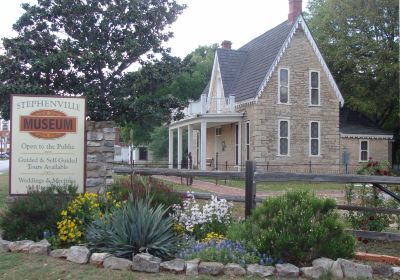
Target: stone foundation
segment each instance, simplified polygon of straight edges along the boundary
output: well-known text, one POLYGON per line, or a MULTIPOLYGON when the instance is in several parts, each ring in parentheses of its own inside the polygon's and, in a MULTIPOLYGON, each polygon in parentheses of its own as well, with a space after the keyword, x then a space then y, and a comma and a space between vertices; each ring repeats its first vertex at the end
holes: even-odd
POLYGON ((99 188, 100 193, 104 187, 112 184, 113 165, 114 155, 115 131, 116 133, 115 123, 111 121, 93 122, 95 121, 87 121, 86 127, 87 139, 87 148, 86 171, 86 188, 99 188))

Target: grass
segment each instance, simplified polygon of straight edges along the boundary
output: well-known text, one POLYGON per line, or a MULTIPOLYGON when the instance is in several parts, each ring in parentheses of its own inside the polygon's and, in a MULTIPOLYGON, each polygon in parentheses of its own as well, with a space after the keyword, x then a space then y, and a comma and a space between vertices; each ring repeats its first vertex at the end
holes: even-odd
MULTIPOLYGON (((152 274, 124 271, 114 271, 98 268, 93 265, 80 265, 69 262, 65 260, 55 259, 50 257, 38 255, 32 255, 20 253, 0 253, 0 279, 14 280, 27 279, 35 280, 38 279, 85 279, 108 280, 108 279, 119 280, 127 279, 134 280, 147 280, 158 279, 163 280, 182 279, 212 280, 217 278, 205 276, 193 277, 188 277, 181 275, 175 275, 166 273, 152 274)), ((218 277, 218 279, 231 279, 226 277, 218 277)), ((246 278, 237 278, 241 280, 246 278)))
POLYGON ((5 201, 8 194, 8 187, 9 181, 8 172, 7 172, 3 174, 0 174, 0 210, 4 208, 5 206, 5 201))
POLYGON ((367 244, 357 241, 356 246, 356 251, 371 253, 376 254, 381 254, 400 257, 400 242, 388 242, 369 240, 367 244))
MULTIPOLYGON (((263 192, 286 191, 296 189, 307 190, 311 191, 334 190, 344 190, 344 184, 336 183, 326 183, 302 182, 292 181, 290 182, 257 182, 256 187, 258 192, 263 192)), ((225 185, 225 180, 219 180, 218 184, 224 185, 237 188, 244 189, 245 187, 245 180, 227 180, 225 185)), ((215 183, 215 179, 209 178, 198 178, 201 180, 209 182, 215 183)))

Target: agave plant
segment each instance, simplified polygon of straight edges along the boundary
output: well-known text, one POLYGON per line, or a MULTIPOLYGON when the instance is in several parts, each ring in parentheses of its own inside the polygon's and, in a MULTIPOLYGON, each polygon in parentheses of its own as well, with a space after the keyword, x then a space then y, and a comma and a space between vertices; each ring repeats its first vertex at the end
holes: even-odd
POLYGON ((149 199, 130 199, 127 203, 123 204, 121 208, 114 209, 110 214, 106 214, 103 218, 98 218, 86 228, 86 240, 89 248, 95 251, 111 253, 116 256, 130 258, 134 255, 141 252, 147 252, 151 254, 164 259, 172 256, 177 252, 180 239, 173 230, 173 219, 165 215, 168 210, 162 204, 155 207, 151 207, 149 199))

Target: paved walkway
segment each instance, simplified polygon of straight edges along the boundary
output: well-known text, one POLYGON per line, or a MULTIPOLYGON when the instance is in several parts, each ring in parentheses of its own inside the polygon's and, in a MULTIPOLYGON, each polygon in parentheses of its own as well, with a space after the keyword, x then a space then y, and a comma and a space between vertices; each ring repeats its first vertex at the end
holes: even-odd
MULTIPOLYGON (((245 196, 245 190, 243 189, 212 183, 199 180, 194 180, 191 187, 202 190, 218 194, 237 196, 245 196)), ((343 203, 345 200, 343 191, 335 190, 324 190, 320 191, 316 191, 316 194, 320 197, 327 198, 331 198, 335 199, 339 203, 343 203)), ((158 175, 152 177, 156 178, 171 182, 175 184, 181 184, 181 178, 174 176, 164 176, 158 175)), ((271 191, 269 192, 257 192, 257 197, 267 197, 280 195, 284 193, 284 191, 271 191)), ((182 181, 184 186, 186 184, 186 180, 185 177, 182 181)))
POLYGON ((5 173, 7 170, 8 172, 9 166, 9 160, 0 160, 0 174, 5 173))

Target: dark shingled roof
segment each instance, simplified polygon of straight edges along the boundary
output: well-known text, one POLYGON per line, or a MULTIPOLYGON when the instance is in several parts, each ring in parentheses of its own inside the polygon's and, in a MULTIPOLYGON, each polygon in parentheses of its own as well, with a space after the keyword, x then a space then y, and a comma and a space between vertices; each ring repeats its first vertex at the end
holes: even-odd
POLYGON ((393 133, 386 131, 382 129, 375 123, 360 113, 352 110, 346 107, 343 107, 340 112, 340 132, 344 134, 349 134, 372 135, 379 135, 392 136, 393 133))
POLYGON ((290 32, 292 27, 285 21, 274 28, 254 39, 237 50, 218 49, 217 54, 224 88, 225 96, 234 95, 237 102, 247 100, 255 97, 269 69, 274 61, 290 32))
POLYGON ((227 97, 234 94, 235 87, 235 82, 238 77, 240 73, 240 70, 245 62, 247 56, 247 52, 233 50, 223 49, 217 49, 217 54, 218 60, 220 67, 222 80, 225 96, 227 97))

